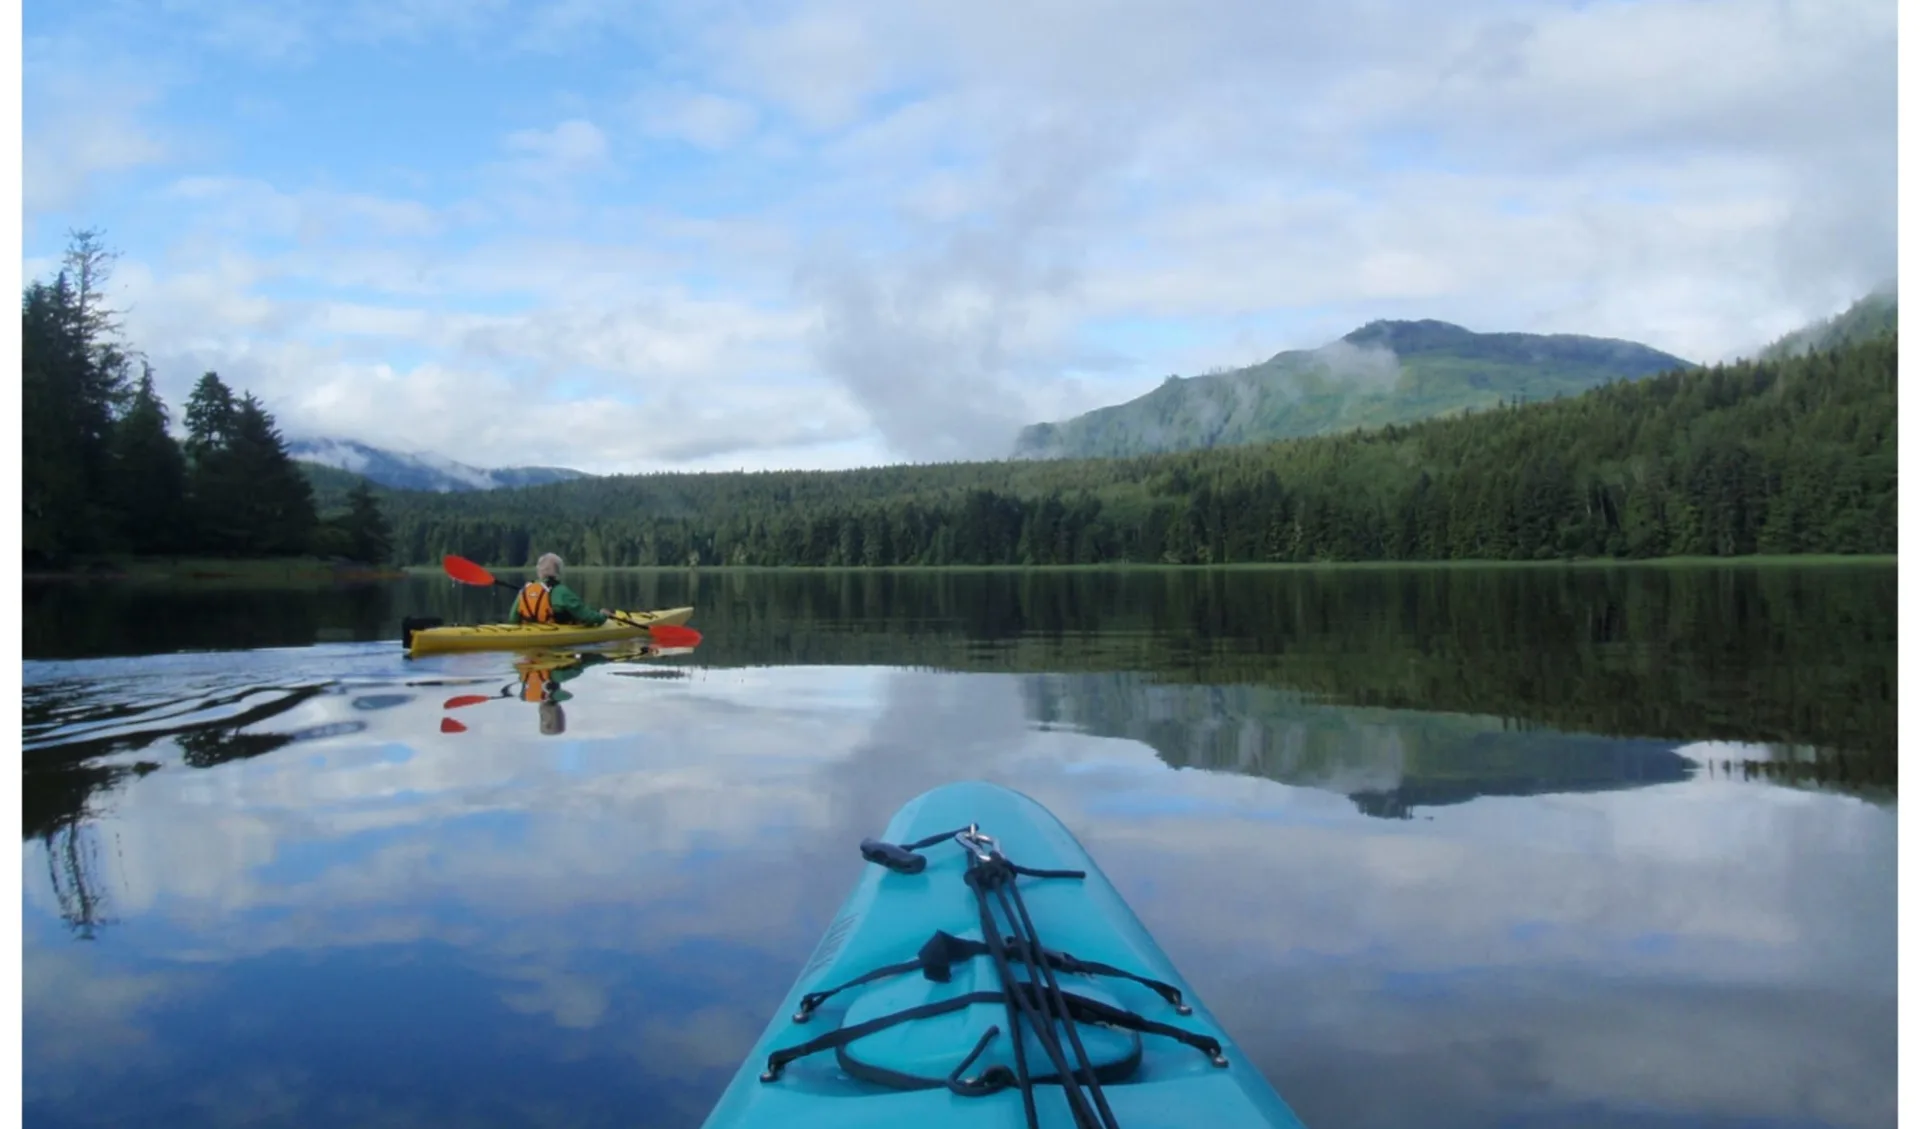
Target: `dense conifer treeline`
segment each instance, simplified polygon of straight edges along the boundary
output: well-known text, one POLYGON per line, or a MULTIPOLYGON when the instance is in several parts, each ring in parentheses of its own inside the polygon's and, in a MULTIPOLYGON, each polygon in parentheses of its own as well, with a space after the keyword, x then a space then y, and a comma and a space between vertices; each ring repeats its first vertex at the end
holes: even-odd
POLYGON ((397 560, 427 565, 450 551, 495 565, 525 565, 549 549, 580 565, 875 566, 1277 562, 1894 553, 1897 335, 1797 357, 1743 362, 1613 383, 1576 397, 1336 436, 1130 459, 897 466, 855 471, 633 476, 591 479, 520 490, 444 495, 396 493, 389 502, 397 560))
POLYGON ((307 478, 291 460, 271 414, 248 392, 237 396, 213 371, 202 375, 186 405, 184 444, 169 434, 170 411, 154 387, 153 370, 143 362, 133 379, 134 351, 119 338, 119 326, 104 303, 104 287, 113 258, 92 231, 75 233, 54 280, 29 284, 23 296, 23 531, 28 563, 57 563, 88 554, 271 556, 313 553, 382 562, 390 552, 385 518, 365 484, 350 495, 344 514, 321 521, 307 478))
POLYGON ((184 407, 185 443, 168 435, 169 411, 102 301, 110 256, 91 232, 79 232, 55 280, 30 284, 23 298, 24 535, 28 561, 51 562, 91 553, 277 555, 305 552, 429 565, 451 551, 497 566, 524 566, 549 549, 582 566, 891 566, 1289 562, 1894 552, 1897 334, 1820 350, 1608 384, 1580 396, 1334 436, 1134 458, 894 466, 857 471, 625 476, 471 493, 381 492, 357 482, 335 516, 320 520, 310 479, 290 459, 270 413, 208 372, 184 407))

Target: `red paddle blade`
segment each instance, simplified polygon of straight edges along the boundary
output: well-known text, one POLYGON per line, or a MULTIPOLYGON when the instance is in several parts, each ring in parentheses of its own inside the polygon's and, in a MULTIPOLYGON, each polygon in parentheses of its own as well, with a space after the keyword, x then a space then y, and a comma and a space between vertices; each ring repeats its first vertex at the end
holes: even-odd
POLYGON ((467 731, 468 727, 456 719, 449 717, 442 717, 439 730, 443 733, 457 733, 467 731))
POLYGON ((674 625, 658 625, 650 628, 649 633, 653 641, 664 647, 689 648, 697 646, 702 640, 702 634, 695 629, 674 625))
POLYGON ((495 579, 489 571, 476 563, 459 556, 450 554, 443 557, 443 567, 449 576, 462 583, 481 586, 491 586, 495 584, 495 579))
POLYGON ((442 706, 446 709, 455 709, 482 703, 491 700, 489 695, 470 694, 449 698, 442 706))

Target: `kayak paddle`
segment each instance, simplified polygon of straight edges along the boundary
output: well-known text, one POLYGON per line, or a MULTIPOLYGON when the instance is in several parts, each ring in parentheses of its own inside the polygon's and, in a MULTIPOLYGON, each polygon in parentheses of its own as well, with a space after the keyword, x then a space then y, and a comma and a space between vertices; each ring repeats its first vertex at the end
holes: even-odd
POLYGON ((456 555, 449 554, 443 557, 443 567, 450 577, 456 581, 474 586, 496 586, 515 591, 519 591, 519 586, 497 579, 486 569, 476 563, 456 555))
MULTIPOLYGON (((460 556, 449 554, 443 557, 443 568, 452 579, 462 583, 484 587, 495 586, 518 592, 520 587, 497 579, 484 567, 460 556)), ((648 631, 651 636, 665 647, 696 647, 702 639, 701 633, 691 628, 673 625, 647 625, 617 614, 608 616, 621 623, 648 631)))

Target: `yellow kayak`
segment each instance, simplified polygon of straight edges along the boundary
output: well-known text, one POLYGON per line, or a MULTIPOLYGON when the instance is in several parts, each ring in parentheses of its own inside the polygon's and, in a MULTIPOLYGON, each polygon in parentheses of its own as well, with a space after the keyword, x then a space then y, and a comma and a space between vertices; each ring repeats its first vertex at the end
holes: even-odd
POLYGON ((633 623, 611 619, 599 626, 530 623, 520 624, 505 623, 464 626, 443 626, 436 620, 405 620, 402 625, 403 643, 410 656, 488 650, 534 649, 585 645, 629 639, 646 635, 651 626, 683 626, 691 617, 695 608, 689 607, 636 612, 616 611, 616 615, 633 623))

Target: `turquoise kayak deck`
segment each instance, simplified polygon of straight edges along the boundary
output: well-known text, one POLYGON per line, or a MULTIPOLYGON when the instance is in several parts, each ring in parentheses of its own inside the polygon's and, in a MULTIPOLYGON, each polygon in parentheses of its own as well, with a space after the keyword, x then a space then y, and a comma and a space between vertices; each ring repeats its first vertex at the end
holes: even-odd
MULTIPOLYGON (((914 874, 869 862, 795 984, 704 1124, 709 1129, 911 1126, 1024 1129, 1028 1122, 1018 1086, 982 1095, 956 1094, 944 1084, 949 1074, 976 1080, 1015 1063, 1000 975, 992 955, 964 955, 983 940, 979 902, 966 881, 968 851, 952 840, 919 849, 926 865, 914 874), (876 1020, 887 1025, 840 1045, 783 1062, 771 1080, 763 1078, 771 1053, 876 1020), (934 951, 937 974, 916 967, 843 989, 817 1005, 803 1023, 794 1019, 808 993, 823 991, 934 951), (913 1007, 933 1013, 889 1025, 886 1018, 913 1007), (963 1073, 953 1074, 977 1047, 984 1047, 963 1073), (993 1001, 965 1002, 975 994, 995 993, 993 1001)), ((877 839, 901 846, 975 824, 1010 862, 1034 870, 1084 870, 1084 878, 1016 878, 1017 886, 1041 948, 1138 976, 1056 972, 1060 989, 1217 1044, 1221 1057, 1164 1034, 1085 1021, 1074 1027, 1102 1079, 1102 1091, 1120 1129, 1206 1126, 1227 1129, 1301 1128, 1301 1122, 1217 1023, 1073 835, 1045 808, 1022 794, 994 785, 969 781, 936 788, 907 803, 877 839), (1166 993, 1171 989, 1192 1014, 1182 1014, 1166 993)), ((1041 1127, 1071 1129, 1075 1122, 1062 1086, 1043 1082, 1032 1088, 1041 1127)), ((1057 1076, 1037 1037, 1023 1039, 1031 1078, 1057 1076)))

